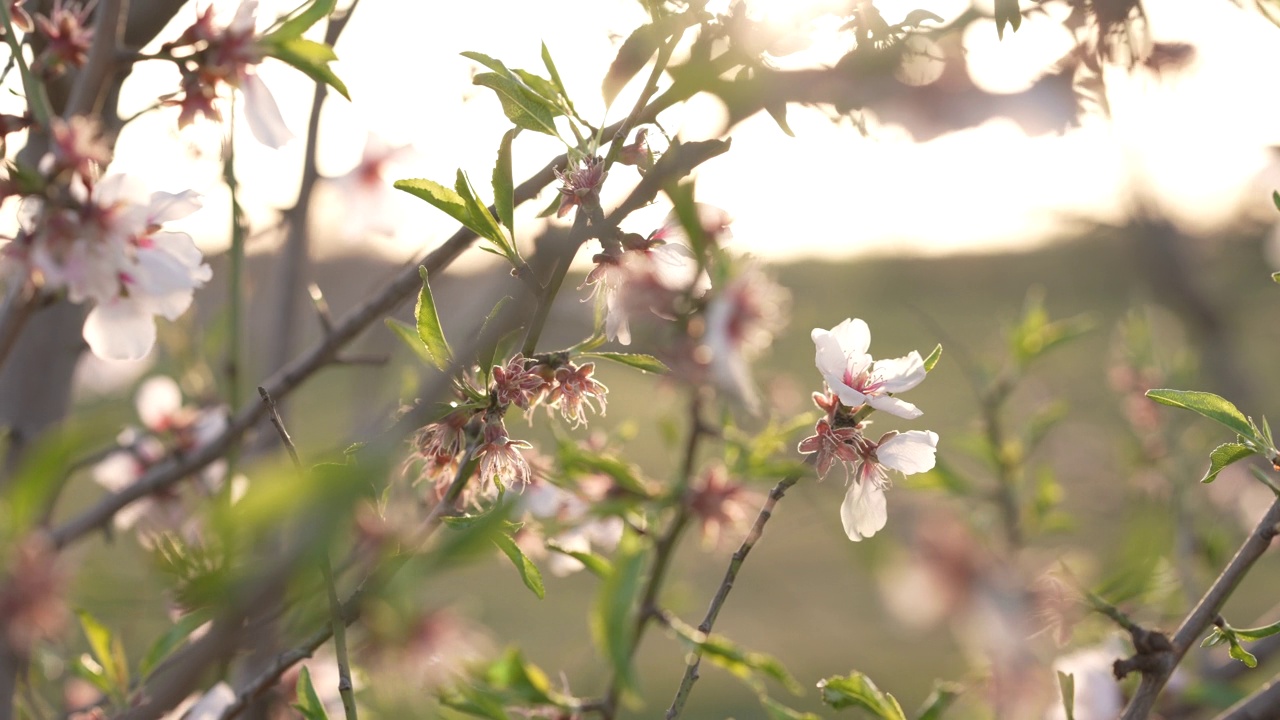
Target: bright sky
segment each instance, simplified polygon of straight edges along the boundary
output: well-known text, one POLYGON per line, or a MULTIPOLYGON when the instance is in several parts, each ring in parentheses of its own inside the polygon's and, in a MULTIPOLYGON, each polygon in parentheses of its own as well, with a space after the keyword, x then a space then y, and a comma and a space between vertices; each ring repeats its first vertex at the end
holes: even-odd
MULTIPOLYGON (((1158 78, 1148 73, 1109 72, 1113 120, 1090 119, 1067 134, 1028 138, 1009 121, 998 121, 917 144, 896 127, 871 124, 869 138, 831 122, 821 110, 793 107, 789 115, 795 138, 785 136, 766 115, 751 119, 733 131, 734 150, 703 167, 698 196, 731 212, 736 248, 765 257, 840 257, 862 253, 938 253, 1028 247, 1070 230, 1070 217, 1118 220, 1136 179, 1149 186, 1163 208, 1194 231, 1212 234, 1245 210, 1266 219, 1271 185, 1280 185, 1280 172, 1258 178, 1272 164, 1266 146, 1280 143, 1280 100, 1271 77, 1280 64, 1280 31, 1258 16, 1221 0, 1149 0, 1147 5, 1156 39, 1191 41, 1200 50, 1190 70, 1158 78)), ((356 164, 367 132, 416 146, 419 157, 396 177, 427 177, 450 185, 457 168, 466 169, 483 195, 506 120, 490 90, 469 83, 474 64, 457 53, 472 49, 541 73, 540 43, 546 41, 580 112, 603 123, 619 119, 638 89, 629 87, 606 118, 598 88, 619 41, 646 17, 633 0, 564 0, 553 5, 516 0, 447 4, 364 0, 338 45, 335 69, 349 87, 354 102, 331 98, 321 118, 321 172, 338 176, 356 164)), ((137 119, 120 139, 115 169, 141 173, 156 189, 207 191, 208 205, 192 230, 207 250, 226 245, 226 192, 219 187, 218 130, 210 125, 176 132, 176 111, 166 110, 137 119)), ((964 39, 976 83, 990 91, 1020 91, 1068 47, 1069 37, 1053 19, 1030 19, 999 43, 992 22, 976 22, 964 39)), ((242 125, 237 150, 245 203, 259 228, 294 200, 303 147, 301 138, 275 152, 259 145, 242 125)), ((444 215, 405 195, 403 226, 395 239, 368 241, 368 247, 403 258, 444 238, 455 227, 444 215)), ((296 135, 305 131, 311 81, 284 65, 269 60, 260 69, 296 135)), ((715 134, 722 116, 716 102, 707 99, 663 118, 666 128, 693 140, 715 134)), ((177 79, 171 68, 140 66, 123 97, 125 112, 142 107, 177 79)), ((528 175, 561 149, 554 140, 523 132, 515 147, 516 178, 528 175)), ((951 18, 968 4, 963 0, 878 1, 890 22, 918 6, 951 18)), ((788 11, 843 4, 816 0, 756 0, 757 11, 782 20, 788 11)), ((823 43, 778 63, 834 62, 847 46, 823 43)), ((529 237, 538 230, 532 218, 549 197, 516 213, 529 237)), ((263 0, 261 17, 291 4, 263 0)), ((342 202, 330 195, 322 197, 329 212, 342 202)), ((654 209, 646 222, 657 223, 666 210, 654 209)), ((188 24, 194 12, 189 7, 176 24, 188 24)), ((815 25, 830 28, 840 23, 829 17, 815 25)), ((638 217, 633 231, 649 230, 638 217)))

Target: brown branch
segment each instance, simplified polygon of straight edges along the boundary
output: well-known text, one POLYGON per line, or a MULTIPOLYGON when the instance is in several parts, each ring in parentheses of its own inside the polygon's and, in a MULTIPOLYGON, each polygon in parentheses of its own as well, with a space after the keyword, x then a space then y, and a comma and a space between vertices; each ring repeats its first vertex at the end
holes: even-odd
POLYGON ((95 27, 93 37, 84 66, 77 74, 64 111, 65 116, 92 114, 100 114, 109 85, 106 80, 116 68, 118 49, 123 40, 125 30, 126 0, 100 0, 95 12, 95 27))
MULTIPOLYGON (((779 481, 770 492, 751 529, 737 551, 733 555, 720 585, 698 630, 705 634, 709 634, 746 558, 762 535, 765 526, 771 517, 776 504, 795 483, 799 481, 801 475, 791 475, 779 481)), ((665 716, 666 720, 672 720, 680 715, 694 684, 699 678, 701 651, 695 650, 693 654, 693 661, 687 665, 683 678, 670 707, 665 716)))
POLYGON ((1229 563, 1177 630, 1168 649, 1150 648, 1147 653, 1138 647, 1136 656, 1116 662, 1116 672, 1119 677, 1122 670, 1136 669, 1143 673, 1138 688, 1122 716, 1122 720, 1141 720, 1148 716, 1169 677, 1190 648, 1212 623, 1227 600, 1253 565, 1268 548, 1280 528, 1280 499, 1276 499, 1229 563))
POLYGON ((1214 720, 1274 720, 1277 716, 1280 705, 1280 677, 1277 677, 1252 694, 1244 698, 1217 716, 1214 720))

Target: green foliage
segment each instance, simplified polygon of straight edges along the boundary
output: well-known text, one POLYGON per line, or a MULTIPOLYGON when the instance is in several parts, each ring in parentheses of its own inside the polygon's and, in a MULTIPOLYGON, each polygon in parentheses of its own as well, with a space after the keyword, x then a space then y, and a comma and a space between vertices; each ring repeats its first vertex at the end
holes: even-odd
POLYGON ((195 612, 185 615, 181 618, 152 644, 140 662, 138 668, 139 675, 145 678, 157 667, 159 663, 185 642, 194 631, 210 619, 209 613, 204 612, 195 612))
POLYGON ((1093 322, 1088 316, 1082 315, 1051 321, 1044 303, 1044 292, 1034 288, 1027 296, 1022 318, 1010 335, 1014 359, 1019 368, 1024 369, 1047 352, 1083 335, 1093 328, 1093 322))
POLYGON ((389 317, 384 320, 385 325, 412 350, 417 357, 426 363, 435 365, 435 360, 418 335, 415 328, 401 321, 389 317))
MULTIPOLYGON (((524 553, 515 541, 512 535, 507 533, 497 533, 492 539, 494 543, 511 561, 519 573, 524 584, 540 599, 545 598, 545 590, 540 572, 537 567, 524 553)), ((512 530, 519 529, 515 525, 512 530)))
POLYGON ((1154 389, 1146 392, 1146 396, 1161 404, 1186 409, 1222 424, 1243 438, 1255 439, 1256 431, 1252 424, 1232 403, 1217 395, 1207 392, 1166 389, 1154 389))
POLYGON ((488 208, 480 202, 469 180, 462 171, 458 170, 453 190, 433 181, 419 178, 397 180, 393 186, 423 200, 452 217, 477 235, 491 242, 496 250, 484 248, 506 258, 514 264, 520 264, 519 255, 488 208))
POLYGON ((936 366, 942 355, 943 349, 941 344, 937 344, 935 348, 923 361, 923 366, 926 372, 931 372, 936 366))
POLYGON ((429 283, 426 266, 419 266, 419 273, 422 280, 422 286, 415 306, 414 313, 417 336, 433 362, 438 369, 443 370, 447 368, 452 358, 452 353, 445 338, 429 283))
POLYGON ((631 659, 636 639, 636 607, 644 577, 646 550, 646 543, 632 531, 626 529, 614 555, 612 572, 601 583, 590 615, 590 625, 593 639, 605 658, 623 690, 628 691, 636 687, 631 659))
POLYGON ((520 127, 509 129, 504 135, 500 144, 497 160, 492 175, 492 185, 495 199, 494 204, 497 216, 502 223, 514 237, 514 197, 513 193, 514 183, 512 165, 512 143, 514 139, 520 132, 520 127))
POLYGON ((265 38, 291 39, 299 37, 319 21, 332 13, 336 6, 337 0, 308 0, 285 16, 278 20, 276 24, 264 33, 265 38))
POLYGON ((1074 720, 1074 698, 1075 694, 1074 681, 1074 675, 1065 673, 1058 671, 1057 674, 1065 716, 1067 720, 1074 720))
POLYGON ((883 720, 907 720, 900 705, 893 695, 882 692, 865 674, 855 671, 846 676, 835 676, 819 681, 818 686, 824 703, 836 710, 852 707, 860 708, 883 720))
POLYGON ((1280 623, 1256 628, 1234 628, 1222 620, 1201 643, 1201 647, 1210 647, 1224 643, 1229 644, 1229 656, 1241 662, 1250 668, 1254 668, 1258 665, 1257 658, 1242 646, 1241 642, 1254 642, 1280 633, 1280 623))
POLYGON ((309 669, 305 665, 300 668, 297 684, 297 702, 292 706, 300 712, 304 720, 328 720, 328 716, 311 680, 309 669))
POLYGON ((602 82, 602 96, 606 105, 611 105, 625 85, 644 67, 657 51, 659 46, 668 35, 654 23, 641 26, 632 32, 622 43, 602 82))
POLYGON ((551 81, 523 70, 511 70, 500 61, 478 52, 463 52, 463 56, 480 63, 493 72, 475 74, 474 84, 492 89, 498 97, 505 115, 518 127, 558 137, 554 121, 555 117, 564 115, 560 101, 560 95, 557 85, 551 81))
POLYGON ((1233 463, 1255 454, 1254 450, 1245 445, 1238 443, 1223 443, 1213 450, 1210 457, 1211 463, 1210 467, 1200 482, 1207 484, 1213 482, 1222 470, 1233 463))
POLYGON ((946 711, 954 702, 963 691, 962 687, 956 683, 943 681, 936 681, 932 690, 923 703, 921 708, 917 715, 917 720, 940 720, 946 711))
POLYGON ((262 39, 264 50, 267 55, 278 59, 294 67, 318 83, 330 86, 345 98, 350 100, 349 92, 344 83, 330 68, 329 63, 338 59, 331 46, 299 37, 289 37, 285 38, 268 36, 262 39))
POLYGON ((721 635, 709 635, 671 616, 668 624, 680 638, 700 652, 705 659, 747 682, 763 695, 764 689, 759 680, 760 674, 781 683, 792 694, 799 695, 804 691, 779 660, 768 654, 744 650, 732 641, 721 635))
POLYGON ((123 644, 108 628, 86 611, 80 609, 77 614, 83 632, 89 644, 91 654, 99 667, 93 668, 81 662, 80 668, 91 676, 89 680, 109 694, 117 701, 121 701, 128 695, 130 688, 130 674, 123 644))
POLYGON ((666 374, 670 372, 669 368, 659 360, 651 355, 634 353, 608 352, 590 352, 588 353, 580 353, 579 357, 590 357, 604 359, 636 369, 646 373, 661 374, 666 374))
POLYGON ((526 661, 519 649, 509 647, 500 658, 474 672, 470 681, 442 691, 439 698, 442 705, 469 715, 496 720, 508 720, 510 716, 505 708, 509 706, 533 706, 569 709, 578 706, 581 701, 553 690, 545 671, 526 661))

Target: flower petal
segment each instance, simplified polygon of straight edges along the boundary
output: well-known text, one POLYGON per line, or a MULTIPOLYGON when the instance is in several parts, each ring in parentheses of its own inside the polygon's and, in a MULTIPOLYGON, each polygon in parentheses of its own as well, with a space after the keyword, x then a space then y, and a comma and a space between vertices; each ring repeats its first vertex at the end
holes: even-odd
POLYGON ((929 471, 935 466, 938 435, 931 431, 909 431, 894 436, 879 446, 876 451, 876 457, 881 464, 907 475, 929 471))
POLYGON ((843 385, 842 379, 848 365, 848 358, 838 339, 831 331, 816 328, 811 331, 811 338, 816 346, 815 363, 816 367, 824 377, 828 379, 828 385, 832 384, 831 379, 835 377, 835 384, 843 385))
POLYGON ((894 359, 882 359, 875 362, 874 374, 885 382, 885 390, 892 393, 902 392, 914 388, 924 379, 927 373, 923 364, 923 360, 917 351, 912 351, 906 356, 894 359))
POLYGON ((151 224, 156 225, 188 216, 201 208, 200 194, 192 190, 188 190, 181 193, 156 192, 152 193, 148 207, 148 219, 151 224))
POLYGON ((122 298, 96 305, 86 319, 82 333, 93 354, 106 359, 121 360, 134 360, 143 358, 151 351, 156 339, 155 320, 142 303, 130 299, 122 298))
MULTIPOLYGON (((905 419, 915 419, 924 413, 914 405, 898 398, 885 395, 870 396, 869 402, 874 408, 905 419)), ((841 397, 842 403, 845 398, 841 397)))
POLYGON ((182 394, 177 382, 168 376, 158 375, 147 379, 139 388, 135 397, 135 407, 144 425, 155 432, 161 429, 163 424, 182 407, 182 394))
POLYGON ((832 329, 831 333, 835 336, 846 356, 864 355, 868 352, 871 339, 869 328, 866 322, 858 318, 847 319, 832 329))
POLYGON ((256 74, 246 73, 239 86, 245 97, 245 115, 252 133, 259 142, 273 149, 280 148, 292 140, 294 136, 285 123, 275 100, 269 89, 256 74))
POLYGON ((887 505, 884 491, 873 482, 852 482, 841 506, 841 518, 844 529, 850 540, 856 542, 872 536, 887 524, 887 505))

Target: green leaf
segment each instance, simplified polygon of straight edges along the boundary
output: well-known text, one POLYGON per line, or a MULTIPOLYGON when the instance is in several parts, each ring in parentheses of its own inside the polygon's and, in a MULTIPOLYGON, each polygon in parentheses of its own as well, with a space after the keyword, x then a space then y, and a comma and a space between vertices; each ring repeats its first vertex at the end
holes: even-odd
POLYGON ((514 206, 512 156, 512 140, 520 133, 520 128, 512 128, 505 133, 500 144, 497 161, 493 170, 492 181, 494 196, 494 203, 498 218, 514 236, 514 206))
POLYGON ((936 681, 930 694, 925 700, 917 716, 917 720, 940 720, 943 714, 963 691, 963 687, 956 683, 943 681, 936 681))
POLYGON ((383 323, 396 334, 421 359, 425 362, 435 364, 434 358, 424 345, 418 336, 414 327, 393 318, 386 318, 383 323))
POLYGON ((607 578, 613 571, 613 567, 607 558, 593 553, 567 550, 559 546, 553 540, 549 540, 544 544, 548 550, 572 557, 582 563, 586 569, 598 578, 607 578))
POLYGON ((503 533, 493 536, 493 543, 512 561, 526 586, 540 599, 545 598, 545 590, 540 572, 535 564, 524 554, 511 535, 503 533))
POLYGON ((880 691, 870 679, 862 673, 855 671, 847 676, 836 676, 819 681, 818 685, 823 702, 837 710, 852 706, 865 710, 884 720, 906 720, 905 715, 896 699, 890 694, 880 691))
POLYGON ((1201 482, 1206 484, 1213 482, 1221 471, 1227 466, 1256 453, 1251 448, 1239 443, 1223 443, 1211 452, 1211 465, 1201 482))
POLYGON ((1273 197, 1272 195, 1273 202, 1278 210, 1280 210, 1280 191, 1273 191, 1273 197))
POLYGON ((518 127, 558 137, 553 118, 561 112, 545 98, 536 93, 526 84, 508 76, 495 73, 479 73, 473 79, 473 83, 493 90, 499 99, 505 115, 518 127))
POLYGON ((328 720, 328 716, 311 680, 310 673, 307 666, 303 665, 300 669, 296 688, 297 702, 293 705, 302 715, 305 720, 328 720))
POLYGON ((1146 392, 1146 396, 1157 402, 1165 405, 1187 409, 1220 423, 1244 438, 1255 439, 1255 432, 1248 420, 1232 403, 1212 393, 1196 391, 1185 391, 1169 389, 1154 389, 1146 392))
POLYGON ((475 224, 473 228, 479 235, 491 241, 500 251, 501 255, 511 260, 515 259, 514 253, 508 244, 506 237, 497 221, 490 212, 485 204, 480 201, 469 179, 463 171, 458 169, 455 181, 455 190, 462 199, 469 213, 475 224))
POLYGON ((78 610, 77 615, 93 656, 103 670, 102 674, 112 687, 117 697, 124 697, 130 691, 129 670, 123 645, 119 638, 114 636, 108 628, 86 611, 78 610))
POLYGON ((333 49, 326 44, 299 37, 282 38, 275 42, 263 44, 265 53, 290 65, 302 72, 318 83, 325 84, 333 88, 345 98, 350 100, 349 92, 346 86, 329 67, 329 63, 337 59, 333 49))
POLYGON ((404 179, 394 182, 393 187, 411 194, 425 201, 449 215, 462 224, 478 234, 483 234, 476 228, 476 222, 472 217, 462 196, 453 190, 427 179, 404 179))
POLYGON ((1018 0, 995 0, 995 19, 997 26, 998 38, 1003 40, 1003 31, 1006 24, 1010 25, 1015 32, 1019 29, 1022 18, 1020 11, 1018 0))
POLYGON ((615 352, 591 352, 580 354, 580 357, 596 357, 625 365, 647 373, 664 374, 670 372, 669 368, 658 359, 650 355, 615 352))
POLYGON ((798 711, 794 709, 782 704, 766 695, 761 694, 759 698, 762 705, 766 711, 769 720, 822 720, 818 715, 811 713, 798 711))
POLYGON ((1074 675, 1058 671, 1057 676, 1061 693, 1061 697, 1066 719, 1067 720, 1074 720, 1074 697, 1075 693, 1074 684, 1074 675))
POLYGON ((487 688, 481 688, 462 684, 442 690, 438 699, 442 706, 476 717, 486 718, 488 720, 511 720, 509 715, 505 711, 505 704, 499 693, 487 688))
POLYGON ((1271 276, 1274 282, 1280 283, 1280 272, 1276 272, 1271 274, 1271 276))
POLYGON ((520 650, 513 647, 507 649, 504 655, 485 669, 485 679, 492 687, 509 692, 520 705, 564 705, 569 699, 552 689, 550 681, 544 671, 525 660, 520 650))
POLYGON ((576 116, 576 112, 567 90, 555 65, 548 48, 544 42, 541 47, 541 58, 554 87, 564 101, 568 109, 576 116))
POLYGON ((1234 636, 1228 636, 1228 641, 1230 644, 1229 656, 1241 662, 1250 668, 1257 668, 1257 658, 1246 650, 1234 636))
POLYGON ((615 553, 613 571, 601 584, 591 615, 591 627, 593 638, 601 649, 621 687, 627 691, 635 686, 631 658, 635 637, 635 620, 636 606, 644 575, 645 561, 644 543, 636 534, 628 530, 624 534, 615 553))
POLYGON ((451 351, 444 336, 428 280, 428 273, 425 266, 419 266, 419 273, 422 280, 422 285, 414 312, 417 335, 430 355, 437 368, 444 371, 448 366, 452 357, 451 351))
POLYGON ((701 650, 705 659, 742 679, 752 681, 755 673, 761 673, 776 680, 794 694, 799 695, 803 693, 803 689, 780 662, 772 656, 764 653, 746 651, 722 635, 709 635, 673 617, 669 626, 683 639, 701 650))
POLYGON ((943 349, 940 343, 935 348, 924 360, 923 365, 926 372, 931 372, 937 364, 941 357, 943 349))
POLYGON ((267 42, 277 39, 289 39, 299 37, 321 19, 329 15, 336 6, 336 0, 314 0, 305 4, 295 11, 291 18, 282 23, 276 30, 268 32, 262 39, 267 42))
POLYGON ((1270 625, 1257 628, 1242 629, 1232 627, 1232 632, 1240 641, 1252 642, 1278 634, 1280 634, 1280 623, 1270 625))
POLYGON ((184 642, 199 627, 210 619, 205 612, 194 612, 184 616, 152 644, 140 663, 138 669, 140 676, 146 678, 158 664, 184 642))
POLYGON ((667 36, 653 24, 646 24, 638 28, 622 43, 614 60, 611 64, 602 83, 602 96, 607 107, 611 104, 625 85, 644 67, 657 51, 659 45, 667 36))

